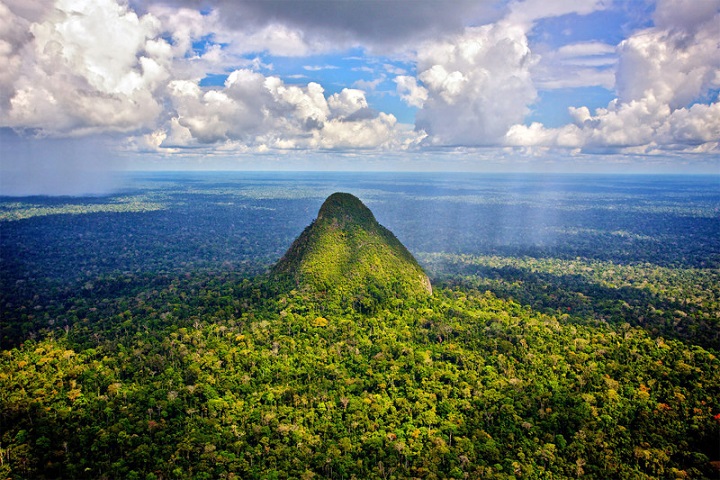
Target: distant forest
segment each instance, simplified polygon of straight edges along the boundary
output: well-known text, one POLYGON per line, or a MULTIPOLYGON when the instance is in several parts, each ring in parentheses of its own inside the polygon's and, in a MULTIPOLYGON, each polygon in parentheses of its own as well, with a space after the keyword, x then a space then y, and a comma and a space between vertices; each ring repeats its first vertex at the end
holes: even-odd
POLYGON ((104 197, 0 197, 0 478, 212 479, 217 478, 506 478, 718 478, 720 474, 720 181, 717 177, 524 175, 178 173, 135 175, 124 192, 104 197), (418 261, 433 282, 432 297, 406 297, 375 288, 359 303, 281 284, 267 272, 313 220, 327 195, 344 190, 360 198, 418 261))

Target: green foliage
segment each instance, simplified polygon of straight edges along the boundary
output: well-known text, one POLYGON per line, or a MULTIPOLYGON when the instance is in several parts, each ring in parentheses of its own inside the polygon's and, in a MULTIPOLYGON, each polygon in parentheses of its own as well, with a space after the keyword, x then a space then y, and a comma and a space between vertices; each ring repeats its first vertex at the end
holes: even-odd
POLYGON ((654 339, 638 328, 565 324, 556 318, 473 289, 437 289, 432 297, 404 301, 403 308, 389 308, 370 314, 326 314, 299 293, 265 299, 263 284, 217 283, 205 291, 197 288, 205 282, 201 278, 173 284, 141 300, 148 310, 163 311, 170 300, 196 292, 189 306, 158 322, 149 322, 153 315, 129 305, 123 328, 83 326, 72 329, 68 336, 29 342, 0 356, 0 419, 4 478, 311 478, 450 478, 576 477, 603 478, 711 477, 719 434, 720 360, 709 351, 670 340, 654 339), (78 343, 83 337, 94 343, 91 348, 78 343))
POLYGON ((545 189, 547 179, 454 177, 446 182, 413 177, 406 183, 350 178, 352 190, 373 201, 373 211, 407 243, 432 275, 436 289, 430 297, 405 272, 414 272, 416 263, 394 236, 377 224, 372 213, 350 196, 333 197, 271 276, 256 276, 284 252, 334 184, 244 177, 240 183, 224 173, 219 179, 159 177, 157 186, 124 199, 30 199, 2 204, 3 212, 34 217, 0 222, 0 478, 115 478, 162 479, 237 478, 595 478, 717 478, 720 458, 720 362, 718 355, 719 245, 716 184, 700 179, 550 178, 555 187, 545 189))
POLYGON ((426 296, 432 292, 429 279, 409 252, 390 231, 378 224, 370 210, 357 198, 349 194, 335 193, 324 202, 315 221, 304 230, 285 255, 272 269, 272 276, 281 282, 289 277, 292 287, 310 295, 330 308, 352 307, 356 311, 368 313, 373 312, 385 305, 391 300, 426 296))
POLYGON ((570 317, 576 322, 601 321, 621 325, 625 323, 642 327, 653 335, 680 339, 720 351, 720 271, 716 269, 682 268, 670 268, 649 264, 627 265, 583 259, 568 260, 461 255, 435 253, 420 256, 428 268, 449 285, 469 285, 481 290, 488 290, 503 298, 512 298, 537 310, 570 317))
POLYGON ((54 206, 37 205, 29 203, 17 202, 0 202, 0 222, 5 221, 14 221, 51 215, 56 215, 67 214, 76 215, 103 212, 121 213, 136 212, 148 212, 162 210, 165 208, 161 203, 153 202, 143 198, 126 197, 117 199, 111 203, 102 203, 94 204, 90 203, 80 204, 65 204, 54 206))

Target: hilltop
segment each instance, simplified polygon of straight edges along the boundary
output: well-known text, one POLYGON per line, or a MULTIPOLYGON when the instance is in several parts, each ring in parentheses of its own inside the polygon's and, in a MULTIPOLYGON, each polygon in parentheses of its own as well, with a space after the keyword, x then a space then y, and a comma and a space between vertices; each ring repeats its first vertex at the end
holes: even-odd
POLYGON ((411 254, 392 232, 378 223, 373 214, 357 197, 347 193, 334 193, 327 198, 320 209, 317 217, 297 238, 283 257, 271 270, 272 275, 285 281, 289 280, 292 287, 324 299, 333 298, 350 305, 359 311, 369 311, 379 304, 391 298, 422 298, 432 294, 432 288, 429 278, 411 254))

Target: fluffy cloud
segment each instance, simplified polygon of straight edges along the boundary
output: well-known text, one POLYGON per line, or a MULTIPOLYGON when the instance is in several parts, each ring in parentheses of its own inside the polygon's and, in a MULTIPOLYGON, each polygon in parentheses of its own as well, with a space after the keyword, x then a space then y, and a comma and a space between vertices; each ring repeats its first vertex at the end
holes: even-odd
POLYGON ((155 133, 152 138, 162 140, 156 143, 158 147, 188 146, 198 143, 236 142, 240 145, 286 149, 299 148, 401 148, 415 136, 399 127, 393 115, 375 112, 369 108, 364 92, 354 89, 345 89, 326 98, 322 86, 312 82, 305 86, 287 85, 278 77, 268 77, 244 68, 231 73, 222 89, 202 89, 196 83, 188 81, 173 81, 170 86, 171 100, 177 115, 166 129, 155 133))
POLYGON ((687 2, 680 0, 668 0, 658 3, 655 18, 656 26, 636 33, 618 46, 619 61, 616 77, 617 98, 605 108, 597 109, 592 115, 587 107, 571 108, 574 123, 560 128, 546 129, 541 124, 515 125, 506 134, 506 144, 518 146, 550 146, 575 147, 590 150, 598 148, 613 148, 623 151, 646 153, 674 150, 701 151, 717 150, 720 139, 720 100, 717 96, 720 80, 720 0, 709 0, 691 3, 703 14, 689 13, 687 2))
POLYGON ((26 45, 32 41, 32 36, 29 30, 30 22, 23 18, 17 16, 4 4, 0 2, 0 84, 3 88, 0 91, 0 102, 6 103, 8 99, 8 94, 9 88, 18 77, 23 63, 23 51, 26 45))
POLYGON ((409 105, 415 107, 422 108, 425 102, 428 98, 428 90, 422 86, 418 84, 416 78, 404 75, 399 75, 394 80, 397 86, 397 92, 403 101, 409 105))
POLYGON ((124 0, 0 0, 0 125, 38 136, 73 136, 111 132, 133 132, 136 149, 168 152, 183 149, 326 149, 355 148, 406 149, 420 144, 428 146, 528 146, 645 151, 656 149, 713 150, 720 140, 717 91, 720 87, 720 0, 660 0, 654 15, 655 26, 636 33, 617 46, 596 42, 575 43, 555 50, 531 52, 527 37, 536 21, 551 16, 582 15, 609 7, 609 0, 519 0, 497 3, 466 0, 449 3, 439 0, 343 2, 324 0, 303 3, 280 0, 213 0, 202 4, 211 7, 198 12, 198 0, 169 0, 129 3, 124 0), (364 55, 383 48, 405 61, 414 59, 416 75, 386 64, 384 73, 328 96, 319 83, 293 84, 263 73, 271 69, 253 54, 293 56, 338 50, 361 44, 364 55), (603 109, 574 108, 572 124, 555 129, 523 124, 539 88, 548 89, 589 85, 614 87, 619 97, 603 109), (417 110, 414 133, 392 115, 371 109, 365 91, 372 95, 387 75, 394 77, 398 97, 417 110), (222 87, 201 87, 201 81, 208 73, 223 74, 231 73, 222 87))
POLYGON ((162 108, 153 93, 169 78, 165 42, 158 38, 159 23, 151 16, 139 17, 126 7, 107 0, 58 0, 54 8, 46 8, 42 16, 35 10, 11 9, 1 4, 0 45, 0 64, 6 67, 0 77, 3 95, 0 99, 0 122, 5 126, 34 130, 49 135, 113 130, 126 131, 153 125, 162 108))
POLYGON ((449 38, 444 41, 427 43, 418 51, 417 68, 420 85, 413 79, 406 76, 396 77, 399 95, 409 104, 424 107, 417 112, 416 127, 428 134, 428 140, 437 145, 477 145, 498 144, 510 126, 521 121, 528 112, 528 105, 534 101, 536 93, 530 74, 534 59, 529 49, 524 29, 506 22, 466 29, 463 34, 449 38))
POLYGON ((174 150, 205 145, 232 149, 261 148, 402 148, 413 143, 417 135, 398 125, 394 115, 374 111, 369 106, 363 90, 347 89, 326 97, 320 84, 288 85, 277 77, 267 77, 248 68, 238 68, 229 75, 223 88, 200 88, 200 80, 209 72, 221 72, 230 66, 251 62, 235 56, 243 52, 283 43, 288 38, 296 38, 297 42, 276 49, 302 51, 309 44, 289 27, 275 24, 261 25, 259 29, 234 35, 221 29, 218 11, 203 14, 191 9, 175 9, 153 4, 143 16, 113 0, 58 0, 35 8, 34 4, 0 4, 0 97, 0 125, 30 132, 39 136, 84 135, 103 132, 140 132, 130 143, 140 150, 174 150), (213 31, 215 46, 195 52, 193 43, 206 37, 213 31), (232 43, 223 47, 217 45, 225 36, 232 43))
POLYGON ((706 23, 714 21, 720 7, 720 3, 716 0, 662 0, 657 3, 653 17, 655 26, 661 29, 678 30, 689 32, 693 32, 700 26, 706 23))
POLYGON ((461 34, 447 37, 442 41, 426 42, 417 51, 417 77, 402 75, 395 77, 398 96, 409 105, 420 108, 416 116, 416 127, 428 134, 426 142, 435 145, 497 145, 503 143, 510 128, 521 123, 530 111, 529 107, 537 98, 536 85, 548 88, 594 85, 611 86, 614 79, 611 69, 616 60, 609 57, 614 51, 614 47, 598 43, 577 44, 553 53, 539 66, 540 57, 530 50, 527 35, 536 21, 543 18, 571 14, 585 15, 608 7, 609 2, 602 0, 586 0, 571 2, 560 0, 518 0, 509 3, 509 11, 504 19, 492 24, 468 28, 461 34), (598 75, 598 65, 603 71, 598 75))
POLYGON ((557 147, 592 150, 610 148, 633 153, 650 153, 675 150, 702 151, 717 150, 720 139, 720 105, 718 101, 710 105, 696 104, 691 107, 672 110, 664 103, 650 97, 628 103, 612 102, 606 109, 598 109, 593 116, 585 106, 571 110, 576 123, 553 129, 546 129, 539 123, 534 123, 529 126, 515 124, 506 135, 507 144, 515 146, 534 146, 557 147))
MULTIPOLYGON (((666 103, 672 108, 684 107, 712 88, 720 88, 720 1, 714 1, 715 9, 714 15, 698 19, 699 23, 688 25, 688 20, 678 11, 681 23, 663 28, 657 27, 640 32, 621 43, 619 47, 620 59, 617 75, 617 88, 620 101, 629 101, 639 99, 649 94, 666 103)), ((660 2, 659 7, 664 12, 669 8, 660 2)), ((683 2, 666 2, 680 5, 683 2)), ((712 3, 699 1, 698 4, 712 3)))

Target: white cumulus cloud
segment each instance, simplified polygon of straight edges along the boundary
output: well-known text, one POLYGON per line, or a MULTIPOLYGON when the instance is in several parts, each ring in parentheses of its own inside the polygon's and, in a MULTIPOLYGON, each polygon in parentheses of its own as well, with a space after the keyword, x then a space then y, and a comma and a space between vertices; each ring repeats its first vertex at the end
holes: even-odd
POLYGON ((465 33, 440 41, 427 43, 418 51, 417 66, 419 84, 413 79, 406 76, 396 77, 399 95, 409 104, 422 107, 417 114, 416 126, 427 133, 429 141, 437 145, 485 145, 498 143, 512 124, 521 122, 528 112, 528 105, 536 99, 536 92, 530 73, 534 60, 523 28, 506 22, 465 29, 465 33))
POLYGON ((0 77, 3 93, 0 99, 0 123, 4 126, 33 130, 46 135, 76 134, 111 130, 126 131, 152 126, 162 109, 155 94, 169 76, 167 60, 163 53, 162 40, 158 38, 160 24, 151 14, 140 17, 127 7, 108 0, 57 0, 54 9, 48 8, 43 16, 32 10, 30 20, 3 6, 0 48, 0 65, 9 66, 0 77), (23 37, 11 25, 20 25, 27 33, 23 37))
POLYGON ((164 4, 151 4, 142 15, 120 0, 48 0, 41 4, 14 1, 0 6, 0 125, 40 136, 74 136, 112 132, 132 132, 136 135, 125 144, 139 151, 170 151, 200 147, 232 150, 279 148, 405 148, 421 136, 398 124, 395 116, 371 109, 363 90, 347 88, 328 96, 320 84, 287 85, 278 77, 263 75, 256 70, 272 67, 240 56, 253 51, 268 51, 287 55, 308 53, 313 47, 296 27, 272 23, 255 25, 246 32, 231 32, 220 20, 218 11, 202 12, 187 8, 172 8, 164 4), (222 87, 200 87, 200 81, 209 73, 222 73, 235 66, 222 87), (197 41, 203 42, 203 48, 197 49, 197 41))
MULTIPOLYGON (((308 5, 278 0, 210 1, 208 10, 198 11, 196 0, 164 0, 141 2, 122 0, 0 0, 0 129, 8 127, 31 137, 62 137, 124 132, 134 135, 127 144, 139 151, 260 151, 271 149, 406 149, 418 146, 441 147, 506 146, 647 152, 659 150, 717 152, 720 139, 720 0, 658 0, 654 15, 654 26, 634 33, 617 46, 591 40, 555 48, 527 41, 534 27, 543 18, 586 14, 613 7, 611 0, 513 0, 499 3, 463 1, 438 12, 439 0, 388 2, 372 0, 377 10, 360 19, 365 3, 325 0, 308 5), (356 67, 373 74, 370 80, 354 80, 328 94, 322 85, 272 76, 273 60, 282 72, 283 57, 342 51, 358 46, 365 56, 381 50, 387 54, 371 67, 356 67), (581 105, 571 109, 572 123, 558 128, 524 124, 539 90, 590 86, 614 89, 618 99, 595 111, 581 105), (386 94, 395 95, 417 111, 415 131, 368 103, 386 94), (214 81, 228 74, 225 85, 205 87, 204 77, 214 81), (395 92, 385 91, 389 79, 395 82, 395 92), (383 25, 383 36, 375 38, 378 25, 383 25), (319 17, 327 8, 336 14, 319 17)), ((305 71, 334 70, 332 58, 309 57, 305 71)))
POLYGON ((425 102, 428 98, 428 90, 424 87, 418 84, 415 77, 405 75, 401 75, 394 78, 397 88, 397 92, 403 101, 409 105, 415 107, 422 108, 425 102))
POLYGON ((595 148, 608 148, 636 153, 649 153, 663 151, 717 151, 720 140, 720 99, 717 94, 720 84, 720 0, 685 1, 681 0, 665 0, 658 3, 655 18, 656 26, 636 33, 621 43, 618 48, 619 59, 615 87, 619 96, 606 107, 591 113, 587 107, 570 108, 575 123, 554 129, 548 129, 537 123, 528 126, 520 124, 514 125, 506 134, 506 143, 515 146, 550 146, 573 147, 591 150, 595 148), (703 13, 688 12, 689 3, 703 13))
POLYGON ((285 84, 279 77, 268 76, 246 69, 240 69, 231 73, 222 89, 204 89, 190 81, 173 81, 170 86, 171 101, 177 115, 162 134, 154 134, 153 139, 162 138, 157 147, 179 147, 178 142, 185 142, 185 147, 199 143, 232 143, 249 147, 262 146, 281 149, 304 148, 401 148, 416 135, 401 128, 393 115, 370 110, 364 91, 346 88, 327 97, 322 86, 313 82, 303 86, 285 84))

